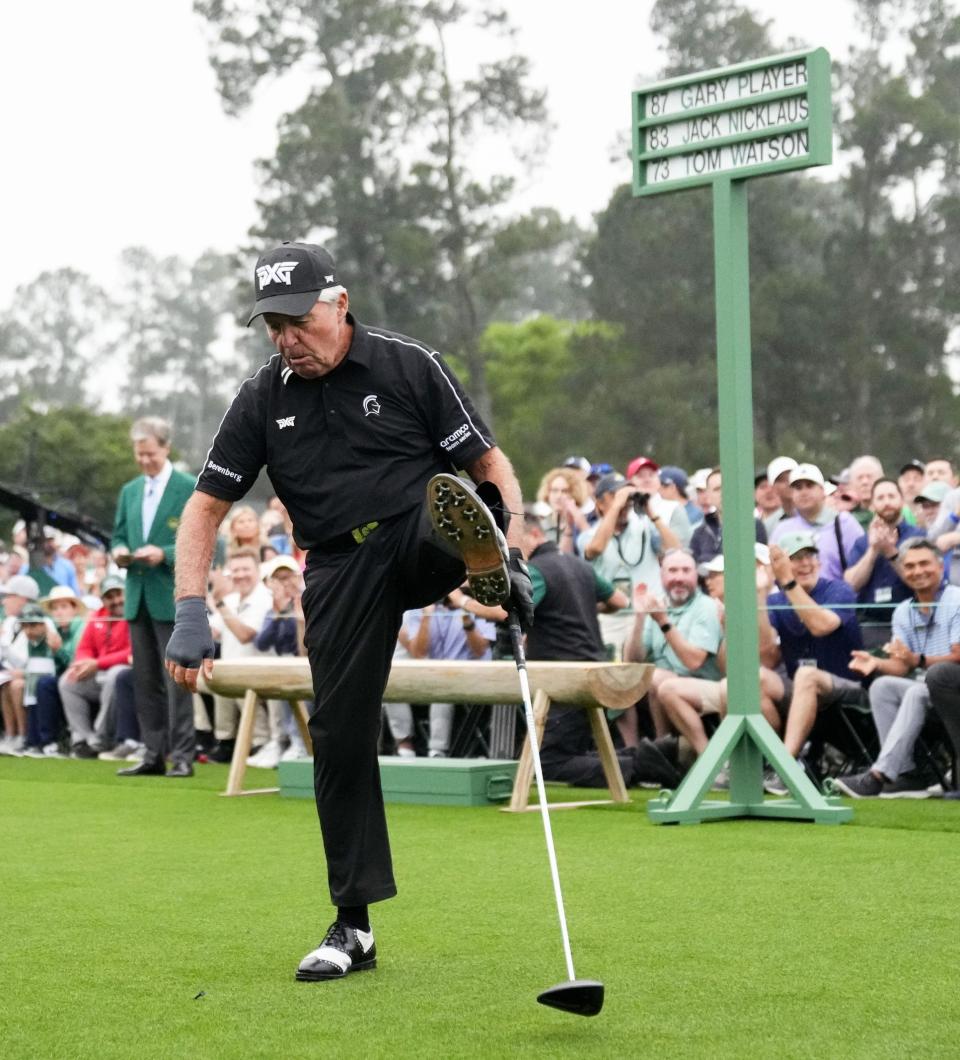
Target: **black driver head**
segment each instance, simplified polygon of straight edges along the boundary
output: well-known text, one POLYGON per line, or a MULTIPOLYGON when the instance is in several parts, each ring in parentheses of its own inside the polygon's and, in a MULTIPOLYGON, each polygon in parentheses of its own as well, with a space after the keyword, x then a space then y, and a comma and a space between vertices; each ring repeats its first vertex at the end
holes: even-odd
POLYGON ((601 982, 589 980, 570 980, 547 989, 538 995, 537 1000, 541 1004, 582 1016, 595 1016, 601 1011, 604 999, 604 987, 601 982))

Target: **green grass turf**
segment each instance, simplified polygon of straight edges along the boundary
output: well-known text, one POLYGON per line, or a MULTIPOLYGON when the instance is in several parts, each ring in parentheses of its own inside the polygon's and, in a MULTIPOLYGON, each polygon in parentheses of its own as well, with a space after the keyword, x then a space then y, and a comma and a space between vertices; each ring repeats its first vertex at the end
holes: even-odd
MULTIPOLYGON (((860 802, 849 826, 739 821, 684 827, 653 826, 645 817, 641 792, 631 806, 557 811, 553 820, 577 973, 606 983, 606 1005, 597 1019, 579 1018, 536 1005, 536 993, 566 977, 539 814, 509 815, 495 809, 397 805, 388 807, 400 897, 372 908, 381 966, 333 984, 295 983, 294 965, 320 938, 331 918, 317 825, 311 803, 268 796, 224 800, 225 767, 202 766, 194 780, 118 779, 109 763, 0 758, 0 970, 0 1051, 4 1057, 620 1057, 955 1057, 960 1051, 960 995, 956 882, 960 865, 960 803, 860 802)), ((269 783, 270 775, 254 771, 250 784, 269 783)))

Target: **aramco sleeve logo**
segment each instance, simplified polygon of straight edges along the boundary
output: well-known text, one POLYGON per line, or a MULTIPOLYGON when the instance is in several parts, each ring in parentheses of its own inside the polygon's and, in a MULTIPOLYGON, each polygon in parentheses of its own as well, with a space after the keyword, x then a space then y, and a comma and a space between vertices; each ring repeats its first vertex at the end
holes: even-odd
POLYGON ((256 270, 260 290, 271 283, 282 283, 287 286, 291 285, 291 274, 299 263, 298 261, 287 261, 259 266, 256 270))
POLYGON ((376 394, 369 394, 363 400, 363 408, 365 416, 375 415, 379 416, 381 411, 381 407, 376 394))

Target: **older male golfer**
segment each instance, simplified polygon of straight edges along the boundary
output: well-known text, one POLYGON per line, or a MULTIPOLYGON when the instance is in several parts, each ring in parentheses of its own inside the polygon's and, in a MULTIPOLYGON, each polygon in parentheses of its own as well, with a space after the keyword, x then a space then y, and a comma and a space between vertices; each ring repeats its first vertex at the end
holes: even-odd
POLYGON ((221 424, 181 522, 177 545, 176 625, 167 650, 168 668, 176 680, 194 688, 199 668, 211 675, 213 648, 203 599, 217 528, 230 506, 248 491, 263 466, 292 520, 297 545, 309 551, 303 606, 316 705, 309 724, 314 746, 315 792, 336 918, 319 946, 302 959, 296 978, 324 981, 376 966, 376 952, 367 905, 396 895, 376 754, 382 697, 403 612, 441 598, 468 576, 481 602, 502 603, 528 619, 532 613, 532 591, 520 550, 522 518, 506 527, 506 542, 482 496, 499 512, 521 511, 520 490, 509 462, 441 356, 425 343, 356 321, 330 253, 315 244, 285 243, 258 258, 254 274, 255 304, 248 324, 261 315, 277 354, 241 386, 221 424), (480 485, 477 491, 450 473, 459 467, 480 485))

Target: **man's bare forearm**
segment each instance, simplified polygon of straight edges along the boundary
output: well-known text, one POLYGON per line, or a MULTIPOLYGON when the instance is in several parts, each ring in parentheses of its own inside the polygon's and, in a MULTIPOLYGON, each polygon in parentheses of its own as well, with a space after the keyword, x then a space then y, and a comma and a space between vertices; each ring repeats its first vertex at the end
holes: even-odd
POLYGON ((524 525, 521 490, 509 459, 498 447, 493 447, 466 468, 474 482, 490 481, 499 488, 505 508, 511 515, 507 536, 508 545, 521 549, 524 525))
POLYGON ((175 572, 175 599, 190 596, 206 597, 208 577, 214 552, 217 531, 231 506, 230 502, 196 491, 183 510, 177 535, 177 546, 175 572))

